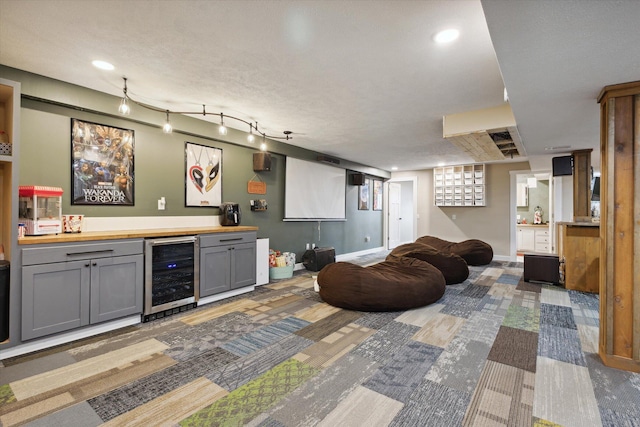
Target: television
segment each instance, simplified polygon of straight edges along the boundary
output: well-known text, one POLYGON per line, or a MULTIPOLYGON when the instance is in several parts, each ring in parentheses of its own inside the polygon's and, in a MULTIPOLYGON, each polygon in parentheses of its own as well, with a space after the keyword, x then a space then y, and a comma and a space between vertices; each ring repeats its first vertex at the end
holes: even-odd
POLYGON ((561 176, 572 175, 573 169, 573 156, 570 155, 557 157, 552 158, 552 174, 555 178, 555 176, 561 176))
POLYGON ((592 191, 591 201, 600 201, 600 177, 595 177, 594 179, 592 191))

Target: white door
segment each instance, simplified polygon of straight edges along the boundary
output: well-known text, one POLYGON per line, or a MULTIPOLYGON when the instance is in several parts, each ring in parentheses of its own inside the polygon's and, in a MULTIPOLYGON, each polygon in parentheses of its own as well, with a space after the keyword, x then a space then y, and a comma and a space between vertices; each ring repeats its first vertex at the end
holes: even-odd
POLYGON ((391 182, 393 183, 389 183, 389 193, 388 197, 389 203, 388 240, 388 249, 392 249, 400 244, 401 216, 400 218, 401 206, 401 184, 391 182))

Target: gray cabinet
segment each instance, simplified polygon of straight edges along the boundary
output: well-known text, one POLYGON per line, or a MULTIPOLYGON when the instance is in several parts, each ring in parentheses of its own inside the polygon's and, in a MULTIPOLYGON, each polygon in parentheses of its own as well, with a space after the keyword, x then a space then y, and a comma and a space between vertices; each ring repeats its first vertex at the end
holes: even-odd
POLYGON ((92 244, 52 245, 23 249, 22 288, 22 339, 26 340, 61 332, 142 312, 143 292, 143 240, 92 244))
POLYGON ((238 232, 236 233, 223 233, 200 236, 200 298, 239 288, 255 285, 256 281, 256 232, 238 232))

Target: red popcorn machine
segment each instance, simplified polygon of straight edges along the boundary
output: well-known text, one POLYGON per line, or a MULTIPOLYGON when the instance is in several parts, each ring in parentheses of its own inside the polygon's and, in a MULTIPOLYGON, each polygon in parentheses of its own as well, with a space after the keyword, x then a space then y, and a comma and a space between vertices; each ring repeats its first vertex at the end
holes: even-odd
POLYGON ((25 235, 34 235, 57 234, 62 232, 62 224, 61 201, 63 192, 62 188, 57 187, 39 186, 19 186, 19 222, 25 226, 25 235))

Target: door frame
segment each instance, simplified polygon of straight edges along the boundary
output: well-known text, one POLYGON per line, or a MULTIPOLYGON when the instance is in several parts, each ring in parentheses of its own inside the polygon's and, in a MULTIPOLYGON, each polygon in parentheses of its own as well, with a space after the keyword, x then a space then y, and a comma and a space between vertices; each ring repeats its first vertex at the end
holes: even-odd
MULTIPOLYGON (((383 204, 384 230, 384 248, 389 250, 389 183, 396 183, 411 182, 412 184, 413 217, 412 226, 412 233, 413 241, 417 240, 418 218, 418 199, 417 194, 418 180, 418 176, 412 176, 408 177, 404 177, 392 178, 384 182, 384 189, 385 201, 383 204)), ((403 203, 403 198, 401 198, 401 206, 403 203)))

